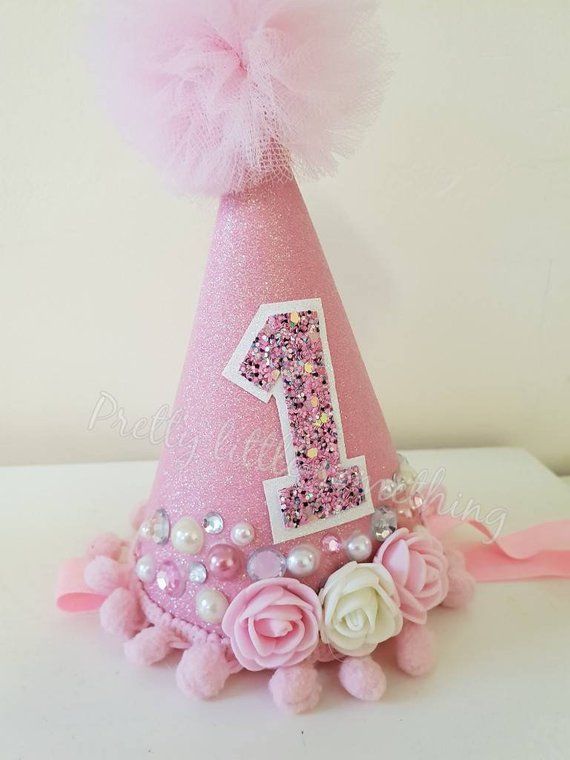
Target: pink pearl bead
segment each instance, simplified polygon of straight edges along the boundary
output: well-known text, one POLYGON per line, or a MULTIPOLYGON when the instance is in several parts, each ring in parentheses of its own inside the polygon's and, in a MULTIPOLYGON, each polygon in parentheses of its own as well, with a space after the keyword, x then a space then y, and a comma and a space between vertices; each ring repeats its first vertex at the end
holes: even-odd
POLYGON ((243 554, 235 547, 228 544, 219 544, 212 547, 207 556, 206 562, 209 572, 212 576, 221 580, 231 580, 236 578, 243 570, 243 554))

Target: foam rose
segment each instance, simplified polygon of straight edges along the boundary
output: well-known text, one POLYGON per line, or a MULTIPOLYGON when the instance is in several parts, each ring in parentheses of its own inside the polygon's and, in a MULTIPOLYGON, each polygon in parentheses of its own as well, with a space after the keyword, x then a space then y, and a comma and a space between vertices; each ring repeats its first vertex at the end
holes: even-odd
POLYGON ((424 624, 427 619, 427 612, 442 602, 448 591, 447 561, 441 543, 425 529, 417 529, 411 532, 406 528, 399 528, 380 547, 373 561, 387 568, 394 581, 400 601, 400 608, 405 619, 418 624, 424 624))
POLYGON ((256 582, 241 591, 229 605, 222 622, 222 629, 230 640, 235 657, 244 668, 254 671, 295 665, 306 659, 315 649, 319 642, 319 630, 322 612, 318 597, 311 588, 293 578, 271 578, 256 582))
POLYGON ((389 572, 381 564, 359 563, 353 561, 343 566, 329 577, 319 596, 322 603, 324 613, 321 634, 323 642, 330 645, 340 653, 353 656, 364 656, 370 654, 378 644, 398 634, 402 627, 402 617, 398 605, 396 589, 389 572))

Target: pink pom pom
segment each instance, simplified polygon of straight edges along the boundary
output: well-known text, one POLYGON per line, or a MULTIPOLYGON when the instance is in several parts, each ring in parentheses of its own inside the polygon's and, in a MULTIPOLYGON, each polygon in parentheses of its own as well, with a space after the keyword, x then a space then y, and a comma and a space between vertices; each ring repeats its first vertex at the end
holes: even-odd
POLYGON ((475 591, 476 582, 472 575, 465 569, 456 568, 450 569, 448 574, 449 584, 449 589, 447 595, 442 603, 442 606, 453 609, 458 609, 466 606, 472 601, 475 591))
POLYGON ((367 701, 377 701, 381 699, 386 689, 386 678, 381 666, 370 657, 366 656, 360 658, 348 657, 341 663, 339 671, 339 678, 342 685, 348 693, 359 699, 367 701))
POLYGON ((281 709, 298 714, 309 711, 317 705, 321 696, 322 687, 318 680, 317 672, 314 666, 305 663, 295 666, 278 668, 269 681, 269 688, 275 703, 281 709))
POLYGON ((116 588, 102 604, 99 611, 101 626, 106 632, 124 639, 128 639, 135 635, 144 626, 144 618, 135 593, 125 588, 116 588))
POLYGON ((213 642, 197 643, 184 652, 176 671, 176 681, 178 686, 186 696, 207 699, 217 696, 223 688, 231 672, 231 667, 220 644, 213 642))
POLYGON ((213 0, 107 0, 95 29, 95 59, 110 107, 127 137, 155 163, 181 192, 219 194, 243 190, 268 178, 283 179, 296 169, 314 177, 335 169, 337 156, 347 154, 380 100, 380 38, 375 21, 377 0, 247 0, 213 0))
POLYGON ((98 556, 87 565, 84 572, 84 579, 86 584, 97 593, 106 596, 116 589, 127 585, 128 571, 127 566, 119 564, 117 561, 106 556, 98 556))
POLYGON ((151 626, 140 631, 136 636, 125 642, 124 649, 127 660, 133 664, 139 666, 149 666, 161 661, 168 655, 171 649, 171 643, 173 639, 173 635, 168 629, 156 626, 151 626))
POLYGON ((450 572, 458 570, 465 570, 466 565, 464 553, 459 550, 455 549, 449 549, 444 552, 448 560, 448 568, 450 572))
POLYGON ((87 556, 94 558, 100 556, 105 556, 115 560, 119 559, 124 543, 119 537, 112 533, 105 533, 98 536, 92 541, 87 550, 87 556))
POLYGON ((421 676, 427 674, 433 667, 435 663, 434 638, 433 633, 424 625, 406 622, 401 632, 396 638, 396 661, 399 668, 408 675, 415 676, 421 676))

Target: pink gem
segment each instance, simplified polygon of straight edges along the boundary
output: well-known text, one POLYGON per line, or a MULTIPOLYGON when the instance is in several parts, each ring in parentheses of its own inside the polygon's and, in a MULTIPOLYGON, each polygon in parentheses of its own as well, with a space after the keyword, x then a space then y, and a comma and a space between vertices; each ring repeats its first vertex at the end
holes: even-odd
POLYGON ((219 544, 212 547, 207 556, 206 564, 209 571, 212 576, 221 580, 231 580, 236 578, 243 570, 243 554, 235 547, 228 544, 219 544))
POLYGON ((176 563, 171 560, 165 560, 160 565, 156 577, 156 584, 161 590, 174 597, 179 597, 184 593, 185 587, 185 581, 176 563))
POLYGON ((247 568, 247 572, 250 578, 254 581, 270 578, 274 578, 283 576, 286 570, 286 559, 282 554, 273 548, 268 547, 259 549, 252 553, 248 559, 247 568))
POLYGON ((342 544, 339 538, 332 534, 328 534, 323 537, 321 543, 322 548, 324 552, 331 554, 339 553, 342 548, 342 544))

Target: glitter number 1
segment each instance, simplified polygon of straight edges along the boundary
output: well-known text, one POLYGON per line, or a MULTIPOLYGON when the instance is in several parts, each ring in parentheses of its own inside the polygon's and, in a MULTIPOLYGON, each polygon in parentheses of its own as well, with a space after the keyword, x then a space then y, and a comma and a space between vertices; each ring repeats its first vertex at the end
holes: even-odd
POLYGON ((369 494, 365 460, 363 456, 347 460, 322 307, 320 299, 262 305, 257 312, 224 372, 224 376, 266 403, 273 396, 277 403, 284 440, 288 475, 263 482, 274 539, 276 543, 319 531, 356 519, 373 511, 369 494))

